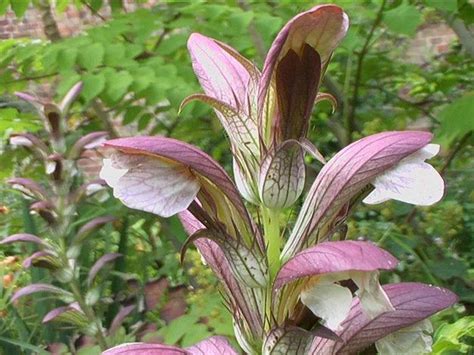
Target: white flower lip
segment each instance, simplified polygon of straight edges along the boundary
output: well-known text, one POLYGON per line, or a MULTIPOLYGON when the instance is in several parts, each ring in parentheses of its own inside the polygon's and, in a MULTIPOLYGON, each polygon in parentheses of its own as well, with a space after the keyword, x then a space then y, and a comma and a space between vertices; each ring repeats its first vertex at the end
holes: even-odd
POLYGON ((169 217, 186 209, 195 198, 200 189, 200 184, 198 179, 180 165, 171 163, 157 158, 116 153, 108 159, 104 159, 100 177, 105 180, 108 185, 112 187, 114 196, 119 199, 128 207, 153 213, 163 217, 169 217))
POLYGON ((395 310, 386 294, 383 290, 379 283, 378 276, 378 271, 367 272, 365 271, 351 271, 347 272, 342 272, 330 273, 325 275, 309 288, 303 291, 300 295, 301 302, 309 308, 314 314, 322 319, 325 326, 332 330, 337 331, 341 329, 341 324, 347 317, 350 311, 353 299, 352 292, 347 288, 335 283, 335 282, 347 279, 352 279, 358 287, 356 294, 360 301, 364 314, 371 319, 376 317, 383 313, 395 310))
POLYGON ((302 292, 300 296, 301 298, 301 302, 309 308, 314 314, 322 319, 325 326, 334 331, 340 330, 340 325, 348 315, 350 310, 353 297, 351 291, 347 288, 334 283, 322 284, 318 283, 308 290, 302 292))
POLYGON ((362 201, 367 204, 377 204, 392 199, 420 206, 429 206, 439 201, 443 197, 444 191, 444 181, 440 174, 429 164, 424 161, 433 157, 439 152, 440 146, 436 144, 429 144, 416 152, 403 159, 394 167, 377 176, 373 182, 375 189, 362 201))

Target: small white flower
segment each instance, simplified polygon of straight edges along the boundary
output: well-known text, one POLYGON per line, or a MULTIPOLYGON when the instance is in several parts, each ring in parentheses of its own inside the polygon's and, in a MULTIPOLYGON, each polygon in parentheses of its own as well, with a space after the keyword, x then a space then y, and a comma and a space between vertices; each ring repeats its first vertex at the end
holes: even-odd
POLYGON ((352 279, 358 288, 356 294, 360 300, 361 306, 366 316, 370 318, 374 318, 383 313, 394 310, 393 306, 378 281, 379 271, 366 272, 364 271, 351 271, 347 272, 333 273, 322 276, 308 288, 303 291, 300 295, 301 302, 309 308, 314 314, 322 319, 325 326, 334 331, 340 330, 340 325, 346 318, 350 311, 353 299, 353 295, 349 289, 335 283, 343 280, 352 279))
POLYGON ((50 175, 51 174, 55 172, 57 164, 57 162, 53 160, 50 160, 45 163, 45 168, 46 174, 50 175))
POLYGON ((369 204, 377 204, 392 199, 416 205, 425 206, 431 205, 439 201, 442 197, 444 193, 444 181, 438 172, 429 164, 424 161, 433 157, 439 153, 440 146, 436 144, 428 144, 423 148, 403 159, 393 168, 376 177, 372 184, 375 188, 362 202, 369 204))
POLYGON ((335 331, 340 329, 340 325, 348 315, 350 310, 353 297, 351 291, 347 288, 334 283, 318 283, 309 289, 302 292, 300 296, 301 298, 301 302, 309 308, 314 314, 322 319, 325 326, 330 329, 335 331))
POLYGON ((119 199, 128 207, 153 213, 163 217, 169 217, 186 209, 195 198, 200 189, 199 180, 184 166, 162 159, 140 155, 116 153, 108 159, 104 159, 100 177, 105 180, 107 184, 113 188, 114 196, 119 199))

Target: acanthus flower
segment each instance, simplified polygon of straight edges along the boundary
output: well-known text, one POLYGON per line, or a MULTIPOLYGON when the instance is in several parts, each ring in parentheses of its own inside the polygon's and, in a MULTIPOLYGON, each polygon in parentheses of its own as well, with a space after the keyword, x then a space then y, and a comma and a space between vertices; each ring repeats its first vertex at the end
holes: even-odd
MULTIPOLYGON (((322 5, 296 16, 279 33, 270 50, 261 73, 251 62, 225 44, 199 34, 192 34, 188 42, 194 69, 206 94, 196 94, 185 99, 182 106, 195 99, 212 105, 229 138, 234 160, 234 182, 212 158, 191 145, 165 137, 141 137, 116 139, 105 143, 112 152, 104 164, 101 176, 113 189, 115 195, 127 206, 166 217, 177 213, 190 236, 183 249, 193 242, 222 283, 227 303, 233 313, 236 337, 242 349, 249 353, 332 354, 341 351, 356 352, 377 341, 380 348, 390 346, 383 338, 393 332, 406 329, 456 301, 456 296, 447 290, 420 284, 379 285, 379 271, 395 269, 398 261, 387 252, 369 242, 338 240, 334 232, 342 226, 357 202, 378 203, 392 199, 423 205, 435 203, 443 196, 444 184, 438 173, 424 161, 436 154, 438 148, 430 143, 431 133, 413 131, 380 133, 358 140, 342 150, 326 163, 322 156, 306 138, 312 108, 315 102, 333 97, 317 92, 332 53, 347 31, 348 23, 347 15, 338 6, 322 5), (308 151, 325 164, 310 188, 288 236, 282 233, 279 211, 293 205, 300 196, 305 178, 304 151, 308 151), (251 210, 257 208, 262 218, 254 221, 243 200, 249 201, 251 210), (419 190, 420 181, 429 185, 419 190)), ((142 345, 130 345, 130 353, 139 354, 152 349, 142 345)), ((422 336, 424 332, 410 331, 410 336, 422 336)), ((118 353, 128 353, 125 346, 118 353)))

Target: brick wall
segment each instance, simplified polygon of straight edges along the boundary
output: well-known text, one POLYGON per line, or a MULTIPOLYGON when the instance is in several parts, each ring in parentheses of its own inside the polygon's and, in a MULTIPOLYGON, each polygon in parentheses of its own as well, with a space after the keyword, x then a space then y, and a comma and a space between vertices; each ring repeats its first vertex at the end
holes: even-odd
POLYGON ((407 60, 413 63, 422 64, 429 60, 432 57, 449 51, 450 46, 457 38, 456 34, 453 31, 446 23, 438 23, 436 24, 428 24, 419 28, 414 39, 411 40, 408 46, 407 55, 407 60))
MULTIPOLYGON (((410 40, 407 46, 407 61, 414 63, 421 64, 427 61, 434 56, 447 52, 452 41, 456 39, 456 36, 449 26, 443 23, 437 24, 428 24, 420 27, 414 39, 410 40)), ((8 11, 0 20, 0 39, 25 37, 36 38, 44 38, 43 26, 40 12, 31 6, 22 19, 17 19, 12 11, 8 11)), ((64 13, 56 13, 55 15, 61 35, 65 37, 73 35, 78 33, 86 27, 92 25, 99 24, 104 21, 98 16, 91 13, 91 11, 85 8, 79 10, 73 6, 69 6, 64 13)), ((137 6, 134 0, 127 0, 125 2, 127 11, 133 11, 137 6)), ((106 19, 110 16, 110 9, 104 7, 99 14, 106 19)), ((156 4, 159 0, 149 0, 144 4, 138 6, 150 7, 156 4)))
MULTIPOLYGON (((35 8, 31 6, 29 7, 22 19, 17 19, 14 13, 10 9, 6 14, 0 18, 0 39, 27 37, 32 38, 44 38, 43 24, 40 12, 35 8)), ((110 8, 105 7, 99 12, 100 16, 94 14, 86 7, 79 9, 74 6, 70 6, 62 13, 57 13, 53 12, 59 28, 60 32, 63 37, 67 37, 78 33, 88 26, 102 23, 104 19, 100 18, 110 18, 110 8)), ((149 0, 143 4, 137 5, 134 0, 125 0, 125 9, 129 12, 134 10, 138 7, 153 7, 159 0, 149 0)))

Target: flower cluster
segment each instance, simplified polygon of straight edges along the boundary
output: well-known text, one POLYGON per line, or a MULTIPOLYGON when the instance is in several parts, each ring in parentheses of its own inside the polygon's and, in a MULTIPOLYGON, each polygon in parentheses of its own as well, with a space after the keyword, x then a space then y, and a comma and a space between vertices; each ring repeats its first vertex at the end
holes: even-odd
MULTIPOLYGON (((344 222, 358 201, 374 204, 393 199, 417 205, 430 205, 440 200, 444 192, 444 182, 434 168, 424 161, 437 154, 439 147, 431 143, 431 133, 414 131, 386 132, 366 137, 347 146, 327 162, 313 144, 306 139, 313 105, 322 100, 336 101, 331 95, 318 91, 333 52, 348 31, 348 18, 341 8, 333 5, 322 5, 300 14, 287 23, 277 36, 267 56, 261 72, 250 62, 226 44, 199 34, 192 34, 188 42, 194 70, 205 93, 190 96, 182 103, 199 100, 213 107, 229 138, 233 156, 234 181, 210 156, 186 143, 165 137, 141 137, 116 139, 105 143, 114 152, 105 160, 101 176, 113 189, 114 195, 129 207, 167 217, 178 214, 190 236, 183 249, 193 242, 220 280, 229 308, 233 311, 235 334, 241 348, 248 354, 327 354, 356 352, 374 343, 381 353, 422 353, 430 348, 429 325, 425 319, 434 313, 453 304, 457 297, 444 289, 416 283, 379 285, 379 272, 396 268, 397 259, 370 242, 345 240, 344 222), (311 154, 324 165, 305 196, 295 222, 286 236, 282 214, 301 198, 305 181, 304 154, 311 154)), ((223 338, 215 337, 184 350, 162 345, 128 344, 109 350, 109 354, 134 353, 202 353, 211 354, 236 353, 223 338)))

